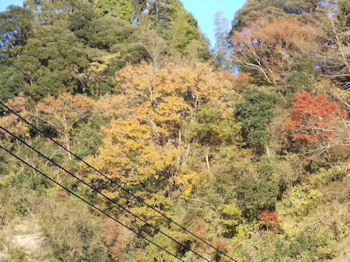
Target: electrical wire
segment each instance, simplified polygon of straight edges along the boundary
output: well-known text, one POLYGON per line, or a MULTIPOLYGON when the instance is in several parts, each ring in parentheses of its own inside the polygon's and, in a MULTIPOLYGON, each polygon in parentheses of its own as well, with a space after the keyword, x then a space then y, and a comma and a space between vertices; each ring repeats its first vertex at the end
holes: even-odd
POLYGON ((163 251, 177 259, 184 262, 184 260, 183 260, 174 254, 170 252, 156 243, 151 240, 150 240, 137 231, 126 225, 121 222, 114 217, 105 212, 80 196, 70 190, 41 171, 16 155, 9 150, 4 147, 0 144, 0 148, 2 149, 17 159, 43 176, 48 179, 52 182, 65 190, 69 193, 73 195, 90 206, 101 213, 113 220, 122 226, 126 228, 135 234, 144 239, 158 248, 163 251))
POLYGON ((116 205, 133 216, 137 219, 141 221, 146 225, 154 229, 161 234, 165 236, 177 244, 191 252, 202 259, 209 262, 209 260, 204 257, 200 254, 188 247, 184 245, 180 242, 175 239, 151 224, 150 224, 145 220, 126 208, 104 194, 97 189, 75 175, 71 172, 54 161, 50 158, 25 142, 25 141, 18 137, 10 131, 5 128, 1 126, 0 125, 0 129, 1 129, 29 148, 40 156, 44 158, 62 170, 66 173, 78 180, 78 181, 91 189, 98 194, 102 196, 107 200, 112 203, 116 205))
MULTIPOLYGON (((200 237, 195 234, 160 211, 156 208, 150 205, 142 199, 121 185, 104 174, 93 166, 88 163, 79 156, 59 143, 50 136, 28 121, 17 113, 2 102, 0 100, 0 104, 14 114, 28 125, 29 125, 57 145, 67 152, 74 156, 76 159, 80 161, 100 175, 112 183, 116 185, 121 189, 133 197, 138 201, 142 203, 163 217, 183 230, 215 250, 222 255, 231 260, 235 262, 239 262, 233 258, 229 256, 224 252, 215 247, 207 241, 200 237)), ((71 109, 75 107, 69 106, 71 109)))

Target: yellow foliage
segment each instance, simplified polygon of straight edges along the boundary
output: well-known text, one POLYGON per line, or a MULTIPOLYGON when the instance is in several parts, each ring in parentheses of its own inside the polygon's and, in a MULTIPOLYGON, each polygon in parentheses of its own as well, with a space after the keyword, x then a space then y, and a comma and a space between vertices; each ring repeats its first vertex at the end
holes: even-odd
POLYGON ((219 97, 221 92, 221 86, 218 80, 218 75, 212 71, 210 67, 206 64, 198 65, 195 69, 188 67, 181 67, 171 64, 162 69, 157 71, 150 65, 144 63, 136 67, 128 66, 116 74, 116 79, 120 85, 118 91, 124 99, 124 108, 127 107, 132 112, 136 113, 139 119, 150 119, 155 125, 164 127, 166 126, 171 130, 179 124, 181 118, 185 118, 187 116, 191 116, 201 103, 206 103, 219 97))
MULTIPOLYGON (((111 135, 103 138, 103 147, 100 148, 98 156, 87 160, 100 170, 103 170, 105 175, 119 183, 124 184, 130 187, 134 186, 143 189, 136 194, 144 199, 150 204, 168 206, 167 202, 158 191, 163 185, 169 177, 173 177, 173 170, 175 170, 175 159, 177 152, 175 148, 171 146, 162 146, 155 144, 152 140, 151 127, 135 118, 125 118, 112 120, 109 127, 102 128, 111 135)), ((126 200, 130 197, 117 193, 116 189, 112 187, 105 190, 108 196, 117 197, 123 201, 123 196, 126 200)), ((146 214, 142 208, 135 207, 135 212, 138 211, 144 215, 146 214)), ((88 174, 90 178, 102 178, 94 173, 88 174)))
POLYGON ((288 199, 286 199, 284 204, 296 211, 298 215, 303 215, 307 214, 315 207, 319 200, 322 195, 321 192, 316 189, 311 188, 307 185, 306 184, 302 184, 293 188, 290 193, 288 199))
MULTIPOLYGON (((92 115, 92 112, 95 107, 95 104, 93 100, 87 96, 81 95, 72 96, 72 95, 67 93, 63 93, 56 98, 51 96, 46 97, 36 105, 35 110, 33 117, 43 122, 47 125, 56 130, 58 135, 58 139, 69 149, 72 142, 71 139, 75 130, 90 116, 92 115)), ((69 159, 71 156, 69 153, 68 155, 69 159)))
POLYGON ((183 193, 182 195, 184 199, 188 199, 189 195, 194 191, 196 187, 200 182, 203 177, 204 174, 188 169, 183 169, 180 175, 175 178, 175 183, 181 186, 182 188, 183 193))
MULTIPOLYGON (((175 187, 181 189, 183 198, 187 198, 195 190, 203 175, 199 172, 191 170, 179 164, 179 160, 184 150, 181 139, 181 124, 185 121, 194 117, 201 104, 217 100, 222 91, 218 79, 218 75, 206 64, 201 64, 194 68, 188 67, 179 67, 171 63, 158 71, 151 65, 143 63, 137 66, 127 66, 116 74, 117 85, 116 90, 118 95, 110 97, 105 96, 97 105, 100 110, 109 114, 112 119, 109 124, 101 129, 109 135, 103 139, 103 145, 96 156, 87 160, 93 165, 104 172, 108 177, 131 188, 136 188, 137 195, 143 198, 147 203, 167 209, 170 200, 168 195, 175 187)), ((111 196, 116 197, 126 204, 128 196, 114 187, 108 186, 105 191, 111 196)), ((134 212, 142 214, 150 219, 157 219, 155 212, 147 213, 145 208, 133 202, 132 207, 134 212)), ((87 176, 93 179, 97 178, 95 174, 87 172, 87 176)))
POLYGON ((112 60, 120 56, 119 52, 114 54, 110 54, 102 56, 100 56, 94 60, 98 60, 91 63, 90 64, 88 70, 89 73, 100 73, 108 69, 108 65, 110 64, 112 60))
MULTIPOLYGON (((28 137, 29 135, 29 129, 28 125, 21 120, 15 115, 11 113, 10 113, 0 118, 0 126, 10 130, 11 131, 15 132, 17 136, 22 137, 28 137)), ((24 94, 21 94, 16 97, 12 99, 9 100, 6 104, 7 106, 23 117, 27 119, 30 114, 29 107, 29 103, 28 105, 26 98, 22 95, 24 94)), ((4 134, 6 138, 10 135, 4 134)), ((8 109, 2 108, 6 111, 8 109)))

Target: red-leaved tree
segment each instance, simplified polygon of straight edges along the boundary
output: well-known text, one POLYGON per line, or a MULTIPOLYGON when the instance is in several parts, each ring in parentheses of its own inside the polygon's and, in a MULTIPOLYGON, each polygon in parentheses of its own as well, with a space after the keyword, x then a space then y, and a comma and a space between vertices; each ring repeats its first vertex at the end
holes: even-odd
POLYGON ((261 212, 259 216, 260 224, 262 230, 270 230, 275 233, 277 233, 281 232, 281 223, 283 222, 282 220, 278 220, 276 216, 276 212, 274 212, 267 210, 265 210, 261 212))
POLYGON ((340 105, 335 102, 329 101, 325 96, 320 94, 314 97, 307 92, 303 92, 295 94, 295 102, 293 103, 293 107, 290 111, 291 115, 289 120, 285 122, 285 128, 291 130, 291 137, 296 141, 303 141, 309 144, 314 144, 318 142, 329 145, 334 144, 338 142, 333 135, 340 130, 338 127, 341 119, 346 115, 345 111, 341 109, 340 105))

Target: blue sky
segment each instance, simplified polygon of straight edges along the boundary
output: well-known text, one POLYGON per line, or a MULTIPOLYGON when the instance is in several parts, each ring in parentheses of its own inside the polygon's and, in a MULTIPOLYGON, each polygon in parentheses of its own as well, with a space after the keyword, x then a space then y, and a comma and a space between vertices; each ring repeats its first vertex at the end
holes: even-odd
POLYGON ((12 5, 17 5, 22 6, 23 0, 0 0, 0 11, 4 11, 5 10, 7 6, 12 5))
POLYGON ((181 0, 188 11, 192 13, 199 23, 200 28, 207 36, 211 40, 212 48, 215 43, 214 32, 214 25, 213 25, 215 14, 218 12, 223 12, 223 16, 231 22, 233 19, 235 14, 244 4, 247 0, 181 0))
MULTIPOLYGON (((201 29, 207 36, 210 40, 213 46, 215 41, 214 40, 214 27, 213 25, 214 17, 217 12, 223 12, 223 16, 230 21, 233 19, 234 15, 238 9, 242 7, 246 0, 181 0, 188 11, 191 12, 198 21, 201 29)), ((18 5, 22 6, 23 0, 0 0, 0 11, 4 11, 8 5, 18 5)))

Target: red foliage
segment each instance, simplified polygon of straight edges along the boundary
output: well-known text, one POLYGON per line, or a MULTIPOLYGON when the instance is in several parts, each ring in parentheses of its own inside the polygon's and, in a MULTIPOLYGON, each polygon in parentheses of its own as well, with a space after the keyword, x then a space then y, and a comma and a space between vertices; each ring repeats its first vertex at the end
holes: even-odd
POLYGON ((280 224, 284 221, 280 220, 278 220, 276 216, 276 212, 268 211, 269 210, 265 210, 260 213, 259 218, 261 227, 263 230, 267 230, 268 229, 275 233, 279 233, 281 230, 280 224))
POLYGON ((342 118, 346 113, 345 111, 341 110, 339 104, 329 101, 324 95, 317 95, 316 97, 312 97, 308 92, 304 92, 295 94, 295 101, 291 110, 291 117, 285 124, 285 128, 293 130, 292 136, 294 140, 305 141, 310 144, 321 141, 325 141, 332 142, 331 136, 334 132, 336 122, 342 118))

